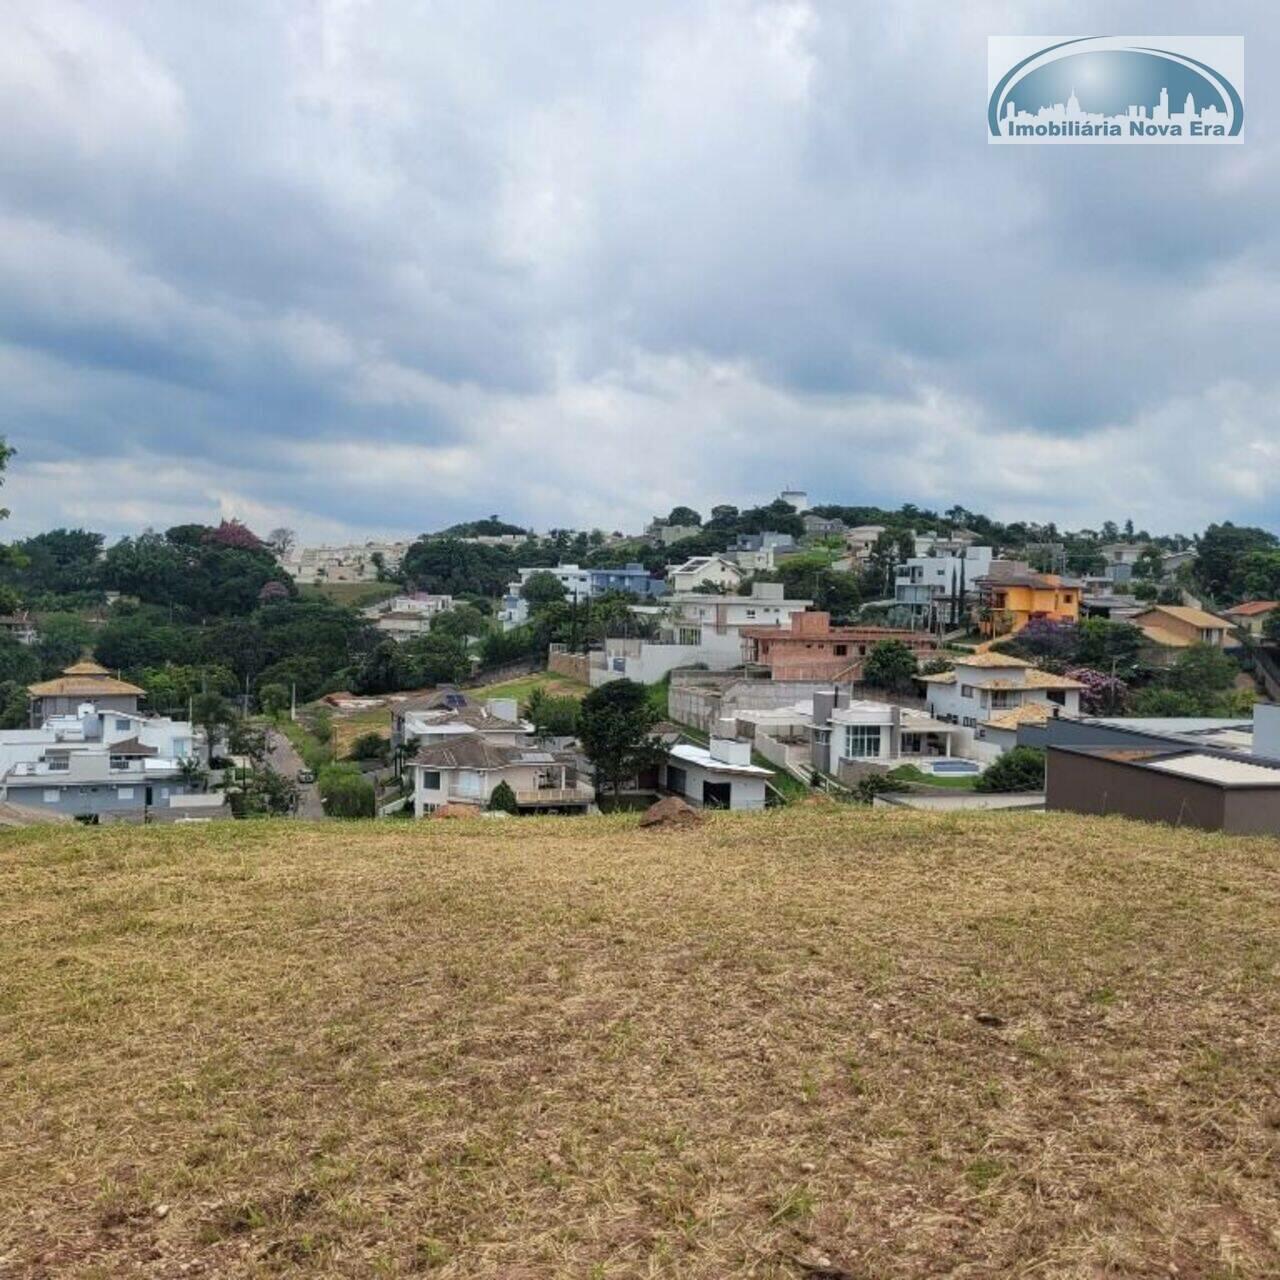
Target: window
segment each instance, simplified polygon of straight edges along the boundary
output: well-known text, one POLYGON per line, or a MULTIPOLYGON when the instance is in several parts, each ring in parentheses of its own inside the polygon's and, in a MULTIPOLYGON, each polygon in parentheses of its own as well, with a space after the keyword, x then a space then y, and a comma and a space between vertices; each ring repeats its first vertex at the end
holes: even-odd
POLYGON ((134 787, 117 787, 117 798, 121 800, 132 800, 134 796, 134 787))
POLYGON ((119 732, 128 732, 131 726, 131 722, 125 718, 115 718, 115 730, 119 732))
POLYGON ((961 697, 967 699, 972 699, 974 696, 974 687, 969 685, 961 685, 961 697))
POLYGON ((423 789, 435 791, 441 789, 441 776, 439 771, 423 771, 423 789))
POLYGON ((48 803, 57 803, 60 797, 60 791, 56 788, 47 788, 43 790, 43 802, 48 803))
POLYGON ((129 767, 129 761, 128 757, 120 756, 111 756, 109 766, 112 771, 126 771, 129 767))
POLYGON ((69 772, 69 758, 66 756, 51 756, 46 759, 47 770, 52 773, 57 772, 69 772))
POLYGON ((1066 700, 1066 692, 1063 690, 1049 690, 1047 694, 1049 702, 1061 706, 1065 706, 1066 700))
POLYGON ((849 725, 845 731, 845 756, 852 759, 868 757, 878 757, 880 753, 881 727, 877 725, 849 725))
POLYGON ((837 644, 834 651, 836 656, 846 656, 848 653, 848 644, 837 644))
POLYGON ((964 717, 962 721, 962 726, 968 728, 974 728, 976 725, 976 721, 974 717, 964 717))

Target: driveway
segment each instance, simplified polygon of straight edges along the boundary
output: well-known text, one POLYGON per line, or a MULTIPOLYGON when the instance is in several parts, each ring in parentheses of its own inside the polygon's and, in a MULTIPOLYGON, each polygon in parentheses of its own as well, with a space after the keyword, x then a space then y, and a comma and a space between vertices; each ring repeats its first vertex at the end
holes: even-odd
MULTIPOLYGON (((288 739, 276 730, 269 730, 269 764, 276 771, 296 781, 298 773, 305 768, 304 762, 288 739)), ((299 803, 297 817, 308 819, 322 819, 326 816, 317 787, 314 783, 306 784, 298 783, 299 803)))

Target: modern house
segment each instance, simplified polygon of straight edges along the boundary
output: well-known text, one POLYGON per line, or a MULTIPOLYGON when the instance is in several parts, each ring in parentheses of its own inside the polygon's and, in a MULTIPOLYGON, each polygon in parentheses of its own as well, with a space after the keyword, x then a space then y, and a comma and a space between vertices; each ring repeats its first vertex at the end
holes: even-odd
POLYGON ((743 568, 727 556, 709 555, 692 557, 681 564, 668 568, 667 579, 673 594, 683 594, 699 591, 707 584, 727 590, 735 590, 747 575, 743 568))
POLYGON ((1075 622, 1079 620, 1083 588, 1081 582, 1054 574, 1037 573, 1023 562, 994 562, 989 573, 978 580, 979 631, 985 636, 994 637, 1015 634, 1032 621, 1042 619, 1055 622, 1075 622))
POLYGON ((680 797, 696 807, 738 810, 760 810, 766 806, 766 786, 774 771, 752 764, 750 743, 727 733, 723 736, 713 734, 707 747, 687 742, 678 742, 669 748, 660 771, 660 784, 663 790, 680 797))
POLYGON ((415 817, 421 818, 444 805, 465 805, 479 809, 487 807, 496 788, 504 781, 514 794, 517 806, 527 812, 583 812, 595 802, 595 788, 580 779, 574 754, 543 750, 530 743, 521 745, 501 745, 479 733, 456 735, 447 740, 421 747, 413 760, 415 817))
POLYGON ((564 564, 553 567, 531 567, 519 569, 519 580, 509 584, 496 616, 508 631, 528 620, 529 608, 521 593, 524 586, 532 575, 546 573, 556 578, 565 590, 565 598, 570 601, 585 601, 610 593, 628 594, 643 600, 654 601, 666 595, 669 586, 662 578, 653 576, 641 564, 632 563, 621 567, 607 568, 587 568, 572 564, 564 564))
POLYGON ((813 768, 845 780, 861 771, 856 767, 869 765, 887 767, 929 759, 957 757, 952 743, 962 736, 958 727, 931 715, 899 705, 850 699, 847 689, 831 689, 813 695, 809 722, 813 768))
POLYGON ((668 598, 656 640, 607 638, 603 650, 592 653, 589 675, 593 686, 624 677, 643 683, 654 683, 679 666, 701 666, 711 670, 728 670, 742 664, 743 627, 787 625, 794 615, 803 612, 812 601, 786 599, 782 583, 755 583, 748 597, 694 592, 674 593, 668 598))
POLYGON ((1256 639, 1262 637, 1266 623, 1280 606, 1280 601, 1255 600, 1242 603, 1231 608, 1223 610, 1222 618, 1239 630, 1256 639))
POLYGON ((86 702, 72 715, 53 715, 38 728, 0 732, 0 798, 13 804, 95 821, 103 817, 140 820, 168 807, 171 801, 194 790, 186 765, 201 755, 192 724, 165 718, 145 718, 132 713, 104 711, 86 702))
POLYGON ((749 667, 765 668, 773 680, 812 680, 836 683, 855 683, 861 680, 866 657, 875 645, 886 640, 896 640, 907 645, 921 658, 936 653, 936 644, 931 633, 870 626, 832 626, 829 613, 813 611, 793 614, 787 626, 749 626, 741 629, 743 644, 742 661, 749 667))
POLYGON ((773 571, 780 560, 799 551, 794 536, 788 533, 768 532, 738 535, 733 546, 724 554, 746 574, 773 571))
POLYGON ((107 669, 92 661, 82 661, 65 668, 59 677, 28 686, 30 705, 30 724, 35 727, 54 717, 79 714, 81 707, 87 703, 100 712, 116 711, 137 716, 139 700, 144 696, 144 689, 111 676, 107 669))
POLYGON ((398 641, 428 634, 434 617, 453 608, 453 596, 424 593, 413 593, 394 597, 362 610, 362 616, 373 623, 380 632, 398 641))
POLYGON ((954 740, 955 753, 985 760, 994 759, 1015 742, 1018 717, 1039 716, 1040 712, 1023 709, 1039 703, 1046 715, 1079 715, 1080 681, 1040 670, 1024 659, 991 651, 957 657, 953 671, 918 677, 925 684, 928 713, 939 721, 959 726, 966 731, 954 740))
POLYGON ((895 571, 894 598, 894 613, 915 626, 929 629, 938 626, 963 626, 967 618, 968 605, 975 592, 977 581, 990 572, 992 561, 992 548, 984 546, 968 546, 941 554, 915 556, 900 564, 895 571))
POLYGON ((534 725, 520 718, 516 699, 492 699, 480 702, 455 689, 440 689, 421 699, 409 700, 395 705, 392 712, 392 746, 403 747, 415 744, 421 747, 466 736, 476 736, 495 745, 512 746, 529 742, 534 732, 534 725))
POLYGON ((1184 649, 1198 643, 1222 649, 1227 644, 1231 623, 1203 610, 1186 606, 1154 605, 1133 616, 1131 622, 1141 629, 1149 647, 1166 652, 1184 649))

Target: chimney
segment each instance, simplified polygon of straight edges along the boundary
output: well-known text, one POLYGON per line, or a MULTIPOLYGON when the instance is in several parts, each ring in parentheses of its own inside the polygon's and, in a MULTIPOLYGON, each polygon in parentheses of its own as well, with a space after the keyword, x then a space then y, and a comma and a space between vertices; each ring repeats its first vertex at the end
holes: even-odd
POLYGON ((822 727, 829 723, 836 702, 837 692, 834 688, 827 690, 816 690, 813 696, 813 724, 817 727, 822 727))

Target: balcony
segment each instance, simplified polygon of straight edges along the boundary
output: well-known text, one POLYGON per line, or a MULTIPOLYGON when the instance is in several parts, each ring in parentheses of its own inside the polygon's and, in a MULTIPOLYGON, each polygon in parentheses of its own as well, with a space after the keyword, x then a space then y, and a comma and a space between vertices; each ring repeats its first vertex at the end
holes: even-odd
POLYGON ((515 791, 517 806, 534 808, 541 807, 590 806, 595 800, 595 789, 589 785, 580 783, 573 786, 558 788, 541 788, 515 791))

